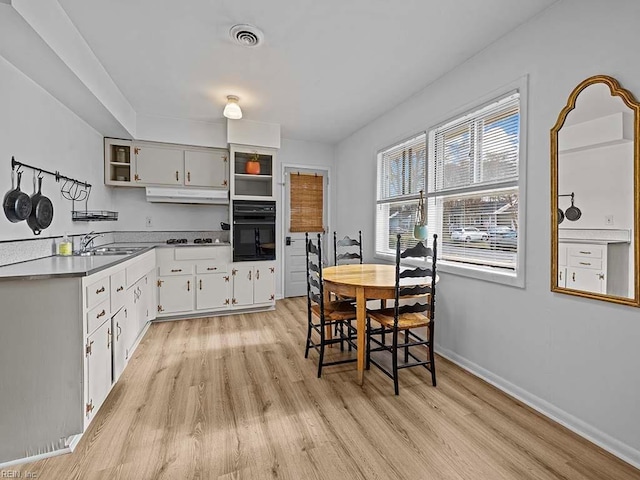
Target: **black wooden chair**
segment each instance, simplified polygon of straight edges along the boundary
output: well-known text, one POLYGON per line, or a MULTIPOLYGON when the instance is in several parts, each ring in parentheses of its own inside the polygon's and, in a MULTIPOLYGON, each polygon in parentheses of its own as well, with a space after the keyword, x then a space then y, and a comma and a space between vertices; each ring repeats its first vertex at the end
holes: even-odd
POLYGON ((358 258, 361 265, 363 261, 362 246, 362 232, 358 231, 358 240, 352 239, 346 235, 342 240, 337 240, 337 235, 335 231, 333 232, 334 250, 334 265, 338 265, 340 263, 355 263, 350 261, 358 258))
POLYGON ((306 256, 308 327, 305 352, 305 358, 308 358, 309 350, 313 348, 319 352, 318 377, 320 377, 324 366, 355 362, 358 358, 350 358, 327 362, 325 360, 325 347, 339 343, 342 351, 344 351, 344 342, 348 343, 351 351, 351 335, 344 332, 345 322, 349 322, 356 318, 356 309, 350 302, 338 301, 325 302, 322 272, 322 260, 321 235, 317 234, 317 245, 309 239, 309 233, 305 234, 306 256), (336 328, 336 337, 331 336, 332 328, 336 328), (314 340, 314 331, 319 337, 319 341, 314 340))
POLYGON ((434 342, 436 275, 437 235, 433 235, 433 248, 427 248, 422 242, 402 252, 400 246, 401 236, 397 234, 396 257, 395 302, 394 307, 368 311, 367 326, 367 369, 372 363, 394 380, 395 395, 399 395, 398 374, 400 369, 418 366, 422 366, 431 372, 432 386, 436 386, 435 358, 433 348, 434 342), (421 258, 425 260, 431 258, 431 268, 418 267, 401 269, 401 260, 407 258, 421 258), (415 355, 416 347, 428 347, 427 359, 415 355), (404 286, 408 278, 424 279, 423 283, 404 286), (426 328, 426 338, 414 332, 418 328, 426 328), (372 329, 371 320, 375 320, 381 326, 372 329), (399 332, 403 332, 403 343, 399 343, 399 332), (403 359, 398 359, 399 351, 403 352, 403 359), (391 342, 387 343, 390 336, 391 342))

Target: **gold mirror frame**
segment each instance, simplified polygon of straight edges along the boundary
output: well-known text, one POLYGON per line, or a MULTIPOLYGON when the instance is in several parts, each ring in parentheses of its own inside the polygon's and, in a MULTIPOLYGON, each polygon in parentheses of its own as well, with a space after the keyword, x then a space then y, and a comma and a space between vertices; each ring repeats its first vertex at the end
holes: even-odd
POLYGON ((609 76, 603 75, 597 75, 586 79, 582 82, 571 92, 566 105, 559 114, 557 121, 551 130, 551 264, 551 291, 632 306, 640 307, 640 284, 639 280, 640 264, 640 233, 638 229, 639 225, 640 183, 640 105, 629 91, 621 87, 617 80, 609 76), (558 133, 563 126, 569 113, 574 110, 579 94, 589 86, 595 84, 604 84, 608 86, 613 97, 620 97, 625 104, 633 111, 634 117, 633 164, 633 186, 634 218, 633 223, 634 229, 632 241, 634 256, 634 298, 624 297, 589 292, 558 286, 558 143, 558 133))

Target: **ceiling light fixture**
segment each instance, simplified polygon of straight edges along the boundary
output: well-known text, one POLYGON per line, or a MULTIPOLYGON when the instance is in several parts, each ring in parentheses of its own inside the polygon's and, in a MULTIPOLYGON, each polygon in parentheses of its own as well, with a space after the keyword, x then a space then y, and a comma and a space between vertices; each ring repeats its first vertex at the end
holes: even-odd
POLYGON ((230 94, 227 98, 227 103, 224 109, 223 113, 224 117, 231 119, 237 120, 242 118, 242 111, 238 103, 239 99, 238 97, 230 94))

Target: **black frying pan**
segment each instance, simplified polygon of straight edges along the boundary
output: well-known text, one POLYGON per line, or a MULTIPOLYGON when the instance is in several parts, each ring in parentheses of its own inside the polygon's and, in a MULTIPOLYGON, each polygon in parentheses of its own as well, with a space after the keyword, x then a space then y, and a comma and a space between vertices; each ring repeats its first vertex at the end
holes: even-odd
POLYGON ((43 178, 38 176, 38 191, 31 197, 32 209, 27 222, 35 235, 39 235, 41 231, 49 227, 52 221, 54 212, 53 205, 50 199, 41 193, 42 182, 43 178))
POLYGON ((581 213, 580 209, 574 206, 574 196, 572 192, 571 197, 571 205, 565 212, 565 216, 568 220, 572 221, 576 221, 581 218, 581 213))
POLYGON ((561 224, 564 220, 565 216, 563 212, 559 207, 558 209, 557 220, 558 224, 561 224))
MULTIPOLYGON (((3 205, 4 211, 6 216, 11 222, 16 223, 26 219, 29 217, 32 208, 31 199, 28 195, 20 190, 20 187, 22 172, 18 172, 17 186, 6 194, 4 198, 3 205)), ((12 170, 12 186, 13 188, 14 173, 12 170)))

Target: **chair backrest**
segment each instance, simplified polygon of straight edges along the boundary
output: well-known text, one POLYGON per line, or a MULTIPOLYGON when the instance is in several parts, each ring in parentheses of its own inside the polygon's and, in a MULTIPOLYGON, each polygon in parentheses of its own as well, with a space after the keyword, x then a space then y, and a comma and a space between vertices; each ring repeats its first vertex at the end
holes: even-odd
POLYGON ((363 261, 362 246, 362 234, 360 230, 358 233, 358 240, 352 239, 346 235, 342 240, 337 240, 336 231, 333 232, 334 248, 334 265, 338 265, 339 262, 346 263, 351 260, 358 259, 361 265, 363 261), (340 251, 344 253, 339 253, 340 251))
POLYGON ((401 252, 401 235, 398 233, 396 248, 396 274, 395 297, 395 323, 397 327, 398 316, 404 313, 419 312, 427 312, 432 323, 435 319, 436 270, 437 244, 437 235, 433 234, 433 242, 431 248, 425 246, 425 244, 421 241, 414 246, 407 249, 401 252), (401 264, 401 260, 407 258, 431 258, 431 267, 419 267, 400 269, 401 264), (404 278, 426 278, 425 282, 411 286, 402 286, 400 281, 404 278), (417 301, 412 304, 407 304, 399 305, 399 300, 404 297, 408 296, 413 298, 417 301), (419 302, 425 299, 429 296, 429 301, 425 303, 419 302))
POLYGON ((311 307, 313 303, 319 305, 320 309, 320 318, 324 319, 324 291, 322 273, 322 262, 321 235, 317 233, 317 245, 309 238, 309 234, 305 233, 306 266, 307 286, 307 299, 309 320, 311 320, 311 307))

